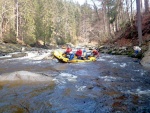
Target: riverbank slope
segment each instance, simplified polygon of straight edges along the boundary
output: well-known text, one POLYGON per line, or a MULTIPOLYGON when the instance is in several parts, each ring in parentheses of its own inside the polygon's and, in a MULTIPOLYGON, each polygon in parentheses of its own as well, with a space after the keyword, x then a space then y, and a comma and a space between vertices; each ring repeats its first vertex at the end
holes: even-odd
POLYGON ((138 55, 135 55, 133 48, 134 46, 138 46, 139 44, 138 38, 137 25, 136 21, 133 21, 132 26, 129 24, 125 25, 127 26, 121 30, 117 32, 112 40, 107 42, 102 46, 99 47, 99 51, 103 53, 106 53, 116 55, 126 55, 130 57, 141 59, 141 63, 144 67, 148 68, 146 67, 150 68, 150 14, 143 14, 142 17, 142 36, 143 42, 141 46, 140 45, 141 51, 138 55))

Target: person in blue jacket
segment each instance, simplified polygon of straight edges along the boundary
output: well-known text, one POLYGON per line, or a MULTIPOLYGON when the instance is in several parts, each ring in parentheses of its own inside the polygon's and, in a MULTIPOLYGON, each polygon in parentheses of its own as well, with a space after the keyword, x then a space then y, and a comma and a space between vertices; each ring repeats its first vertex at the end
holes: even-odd
POLYGON ((74 57, 74 53, 72 52, 70 52, 69 60, 72 60, 74 57))

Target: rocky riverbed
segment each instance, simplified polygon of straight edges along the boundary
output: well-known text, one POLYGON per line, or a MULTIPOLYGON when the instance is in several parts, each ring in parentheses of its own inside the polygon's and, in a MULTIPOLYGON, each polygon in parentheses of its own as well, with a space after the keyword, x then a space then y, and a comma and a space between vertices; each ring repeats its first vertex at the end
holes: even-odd
POLYGON ((133 46, 122 46, 122 47, 114 45, 115 44, 103 45, 105 46, 100 46, 98 49, 100 53, 105 53, 115 55, 128 55, 126 56, 141 60, 141 62, 140 62, 144 67, 149 68, 150 68, 150 42, 148 42, 144 44, 141 46, 141 52, 139 54, 135 55, 133 48, 133 46))
POLYGON ((0 42, 0 56, 4 56, 10 53, 19 52, 23 52, 24 50, 28 50, 33 51, 31 50, 36 50, 36 48, 34 48, 27 46, 23 46, 19 44, 15 44, 7 43, 0 42))

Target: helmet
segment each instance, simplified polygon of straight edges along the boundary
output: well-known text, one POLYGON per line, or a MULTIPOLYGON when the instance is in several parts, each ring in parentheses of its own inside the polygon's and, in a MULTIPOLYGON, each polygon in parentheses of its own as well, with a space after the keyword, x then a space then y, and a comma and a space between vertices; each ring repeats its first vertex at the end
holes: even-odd
POLYGON ((96 52, 98 50, 94 49, 93 52, 96 52))
POLYGON ((84 52, 86 52, 85 48, 83 51, 84 52))

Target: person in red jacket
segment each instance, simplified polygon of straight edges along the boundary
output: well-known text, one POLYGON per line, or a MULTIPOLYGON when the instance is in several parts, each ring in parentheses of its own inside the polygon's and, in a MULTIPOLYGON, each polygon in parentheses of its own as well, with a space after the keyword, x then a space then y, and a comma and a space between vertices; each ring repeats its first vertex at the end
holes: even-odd
POLYGON ((97 58, 98 56, 99 58, 99 53, 95 48, 92 52, 92 55, 97 58))
POLYGON ((71 54, 69 53, 73 50, 69 47, 68 46, 65 52, 65 54, 71 54))
POLYGON ((68 46, 66 50, 63 54, 64 55, 69 58, 70 54, 72 51, 72 49, 68 46))
POLYGON ((76 51, 75 55, 76 55, 78 59, 81 59, 82 54, 82 50, 80 48, 76 51))

